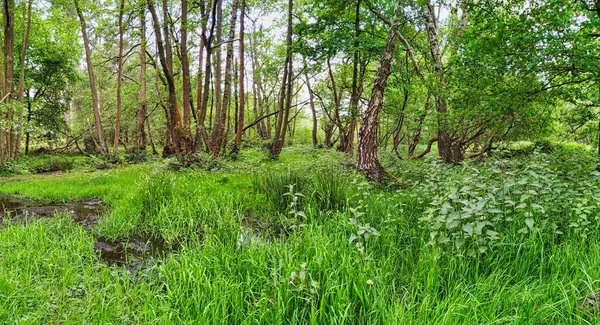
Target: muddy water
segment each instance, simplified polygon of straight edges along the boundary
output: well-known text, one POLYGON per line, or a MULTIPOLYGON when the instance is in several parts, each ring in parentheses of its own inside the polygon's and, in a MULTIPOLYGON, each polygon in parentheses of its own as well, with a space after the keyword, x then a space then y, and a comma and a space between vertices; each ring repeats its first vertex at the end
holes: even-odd
MULTIPOLYGON (((69 214, 74 221, 82 226, 89 232, 95 226, 105 210, 102 200, 95 199, 62 203, 51 203, 47 204, 29 199, 5 195, 0 195, 0 227, 7 222, 26 224, 27 222, 41 218, 50 218, 58 214, 69 214)), ((108 265, 127 266, 130 271, 134 271, 145 264, 160 256, 166 256, 169 251, 174 251, 172 248, 159 241, 143 239, 132 239, 127 242, 112 241, 101 238, 96 238, 95 249, 102 263, 108 265)))
POLYGON ((73 220, 87 229, 91 229, 95 225, 105 209, 101 200, 96 199, 55 204, 54 203, 46 204, 29 199, 12 196, 0 195, 0 225, 7 221, 19 222, 23 222, 34 219, 55 217, 56 213, 63 214, 68 214, 72 216, 73 220))

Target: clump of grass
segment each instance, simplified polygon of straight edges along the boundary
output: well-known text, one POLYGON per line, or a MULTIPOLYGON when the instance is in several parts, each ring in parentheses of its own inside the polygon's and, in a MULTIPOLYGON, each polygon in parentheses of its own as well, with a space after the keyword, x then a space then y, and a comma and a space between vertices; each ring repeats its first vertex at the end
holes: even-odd
MULTIPOLYGON (((253 178, 253 187, 255 192, 264 195, 269 203, 278 211, 282 213, 287 213, 294 196, 288 195, 291 184, 295 193, 301 193, 305 196, 312 194, 312 179, 309 175, 288 169, 285 171, 270 171, 262 175, 258 175, 253 178)), ((304 200, 301 200, 295 209, 302 209, 304 200)))
POLYGON ((349 195, 350 183, 347 176, 330 169, 321 169, 316 171, 297 171, 299 170, 274 171, 258 176, 253 179, 253 187, 255 192, 265 196, 267 200, 277 212, 284 214, 298 212, 310 209, 317 212, 322 211, 322 212, 342 210, 346 208, 349 195))
POLYGON ((346 207, 349 195, 350 184, 346 175, 331 169, 323 169, 314 174, 313 181, 313 192, 312 197, 315 203, 317 209, 326 211, 333 210, 342 210, 346 207))

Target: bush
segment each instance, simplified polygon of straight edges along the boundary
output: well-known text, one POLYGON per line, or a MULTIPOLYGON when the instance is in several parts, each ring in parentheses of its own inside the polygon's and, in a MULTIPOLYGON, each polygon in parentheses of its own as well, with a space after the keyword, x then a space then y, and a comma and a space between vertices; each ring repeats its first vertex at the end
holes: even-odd
POLYGON ((151 156, 148 152, 147 150, 135 150, 131 152, 130 152, 125 155, 125 161, 130 164, 138 164, 147 162, 151 160, 151 156))
POLYGON ((210 171, 215 171, 223 169, 224 165, 222 158, 216 158, 211 155, 203 152, 199 153, 188 155, 185 159, 181 157, 172 157, 167 160, 167 169, 173 171, 180 171, 186 169, 210 171))
POLYGON ((548 139, 540 139, 533 142, 533 149, 542 153, 549 153, 553 152, 557 145, 556 143, 548 139))
POLYGON ((18 174, 20 170, 18 164, 12 161, 10 161, 0 165, 0 176, 8 176, 16 174, 18 174))
POLYGON ((61 171, 65 172, 71 170, 75 167, 75 160, 69 157, 51 156, 52 157, 47 157, 33 160, 29 162, 28 167, 29 171, 35 174, 51 172, 61 171))

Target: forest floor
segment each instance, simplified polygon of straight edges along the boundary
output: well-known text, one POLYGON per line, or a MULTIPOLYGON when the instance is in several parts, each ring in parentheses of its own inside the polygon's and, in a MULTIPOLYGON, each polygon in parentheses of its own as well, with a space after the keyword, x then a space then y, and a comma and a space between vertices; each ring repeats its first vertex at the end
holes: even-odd
POLYGON ((352 162, 337 152, 300 147, 284 150, 280 160, 274 163, 259 149, 246 149, 236 161, 201 159, 196 168, 184 168, 174 159, 115 166, 86 157, 34 158, 5 172, 0 181, 0 266, 0 323, 45 324, 49 323, 220 324, 345 324, 477 324, 500 323, 523 324, 590 324, 600 322, 600 175, 595 170, 595 156, 585 148, 566 145, 542 150, 514 150, 458 166, 445 166, 434 160, 405 161, 386 154, 384 164, 401 182, 378 186, 367 182, 352 170, 352 162), (67 172, 37 175, 56 169, 67 172), (49 215, 44 207, 57 211, 49 215))

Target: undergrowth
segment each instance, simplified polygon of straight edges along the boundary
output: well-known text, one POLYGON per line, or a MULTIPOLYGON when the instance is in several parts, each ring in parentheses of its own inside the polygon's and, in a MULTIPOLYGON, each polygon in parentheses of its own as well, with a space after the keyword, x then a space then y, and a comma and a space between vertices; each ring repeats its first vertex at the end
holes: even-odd
POLYGON ((236 161, 222 161, 216 171, 188 167, 174 173, 165 161, 79 175, 76 171, 59 179, 32 177, 0 185, 0 193, 14 193, 39 199, 56 200, 103 197, 110 210, 93 231, 106 238, 156 237, 178 245, 177 252, 131 274, 124 268, 101 266, 93 250, 93 238, 67 218, 44 220, 26 226, 12 225, 0 229, 0 321, 7 323, 69 323, 338 324, 453 324, 476 323, 547 324, 585 324, 598 323, 596 293, 600 291, 600 235, 600 175, 595 172, 596 157, 584 149, 563 147, 549 152, 534 151, 511 159, 502 154, 456 166, 443 165, 434 160, 388 161, 385 165, 406 184, 401 188, 375 186, 353 172, 342 168, 349 161, 336 153, 308 148, 284 151, 279 162, 269 161, 263 151, 243 150, 236 161))

